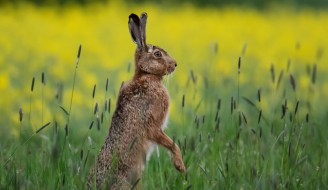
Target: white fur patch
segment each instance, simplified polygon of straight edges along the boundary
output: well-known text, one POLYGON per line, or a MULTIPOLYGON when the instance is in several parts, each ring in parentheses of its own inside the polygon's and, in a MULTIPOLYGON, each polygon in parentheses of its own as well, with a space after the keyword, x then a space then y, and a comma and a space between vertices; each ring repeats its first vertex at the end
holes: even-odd
MULTIPOLYGON (((148 162, 150 158, 151 155, 155 149, 156 148, 158 149, 157 143, 156 143, 152 141, 148 141, 148 149, 146 153, 146 162, 148 162)), ((141 162, 141 170, 143 171, 145 167, 145 164, 142 160, 141 162)))
POLYGON ((155 147, 157 144, 155 142, 149 141, 148 140, 148 145, 147 156, 146 157, 147 161, 148 161, 150 157, 153 152, 155 147))
POLYGON ((167 127, 169 122, 169 110, 168 108, 168 113, 167 114, 164 122, 162 126, 162 130, 164 131, 167 127))

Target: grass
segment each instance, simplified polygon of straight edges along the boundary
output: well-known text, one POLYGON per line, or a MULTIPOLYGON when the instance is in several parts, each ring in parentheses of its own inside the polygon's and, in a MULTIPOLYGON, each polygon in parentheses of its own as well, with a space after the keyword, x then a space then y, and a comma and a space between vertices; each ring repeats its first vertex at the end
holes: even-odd
MULTIPOLYGON (((251 40, 246 43, 236 40, 233 47, 223 41, 213 43, 209 52, 196 53, 196 49, 186 49, 195 46, 178 41, 182 46, 183 52, 178 48, 167 51, 180 62, 168 85, 167 77, 164 80, 171 97, 170 123, 165 131, 179 145, 186 168, 186 173, 181 174, 174 168, 166 149, 159 147, 157 153, 153 153, 144 170, 142 178, 131 185, 142 183, 143 189, 328 189, 328 170, 327 111, 325 95, 327 55, 321 48, 317 58, 305 53, 310 48, 321 44, 297 43, 296 47, 280 43, 276 43, 271 41, 274 45, 264 59, 261 53, 264 48, 251 40), (277 62, 270 72, 270 62, 267 57, 273 57, 277 62), (274 69, 281 71, 278 80, 273 79, 274 69), (182 59, 187 52, 197 55, 197 57, 182 59), (281 52, 288 54, 280 57, 281 52)), ((2 125, 0 137, 0 189, 46 189, 50 187, 54 189, 84 189, 90 168, 95 162, 100 149, 109 129, 119 89, 123 82, 131 78, 134 65, 128 61, 113 68, 100 66, 91 59, 90 48, 98 47, 89 43, 84 45, 85 53, 79 48, 78 59, 74 65, 76 49, 69 51, 68 56, 72 62, 65 61, 65 67, 60 66, 60 77, 48 71, 58 66, 33 67, 5 88, 6 92, 0 101, 3 102, 1 121, 2 125), (40 76, 43 70, 46 74, 46 83, 40 86, 39 79, 32 76, 40 76), (19 110, 22 106, 24 113, 22 122, 19 122, 19 110), (39 125, 42 120, 51 122, 46 128, 39 125), (95 72, 87 72, 93 65, 95 72), (97 80, 93 80, 92 75, 96 75, 97 80), (13 97, 6 96, 9 93, 13 93, 13 97)), ((260 41, 273 38, 254 35, 251 28, 242 27, 260 41)), ((213 29, 210 36, 229 36, 229 30, 216 34, 213 29)), ((17 61, 10 59, 11 54, 5 58, 10 63, 20 65, 17 61)), ((205 38, 200 51, 211 42, 205 38)), ((245 14, 243 18, 256 19, 253 14, 245 14)), ((107 57, 106 61, 122 63, 122 59, 114 61, 107 57)), ((184 13, 181 18, 189 18, 188 13, 184 13)), ((124 60, 133 59, 123 54, 124 60)), ((128 53, 133 55, 132 44, 128 53)), ((325 31, 314 28, 310 31, 325 31)), ((232 23, 229 19, 221 22, 232 23)), ((124 40, 123 44, 133 43, 124 40)), ((292 21, 287 19, 286 25, 292 21)), ((189 38, 185 42, 192 43, 189 38)))
MULTIPOLYGON (((183 95, 182 104, 181 122, 188 127, 188 131, 184 133, 173 131, 175 142, 179 141, 179 147, 182 153, 187 172, 183 175, 175 170, 166 151, 160 147, 158 154, 151 157, 141 179, 143 188, 148 189, 268 189, 305 189, 326 188, 328 182, 326 172, 328 158, 324 151, 327 147, 325 125, 327 121, 312 114, 310 119, 307 108, 296 100, 296 79, 290 74, 291 84, 281 83, 282 88, 290 92, 290 97, 279 97, 275 92, 272 100, 272 109, 274 113, 271 118, 269 113, 262 113, 262 109, 257 107, 255 103, 244 97, 237 107, 233 98, 221 97, 219 101, 211 96, 203 97, 206 101, 217 104, 213 110, 205 109, 202 118, 197 111, 198 107, 207 103, 200 101, 197 105, 184 100, 186 95, 183 95), (280 102, 284 102, 282 112, 278 113, 280 102), (288 111, 292 115, 290 120, 285 119, 288 111), (297 102, 293 108, 291 103, 287 103, 288 98, 292 102, 297 102), (265 115, 269 120, 263 121, 265 115), (207 133, 207 138, 201 136, 207 133), (216 114, 220 111, 220 115, 216 114)), ((75 71, 69 112, 60 106, 61 112, 67 116, 67 122, 58 124, 62 126, 57 134, 53 131, 43 129, 50 124, 50 121, 27 138, 29 131, 25 131, 25 142, 20 145, 16 143, 19 139, 7 139, 1 148, 1 188, 12 189, 29 189, 51 187, 58 189, 83 189, 91 166, 95 161, 106 133, 97 133, 96 128, 92 128, 94 120, 88 125, 78 126, 85 128, 84 138, 77 137, 76 130, 68 133, 69 128, 77 128, 76 123, 68 124, 71 114, 77 66, 75 71), (86 156, 83 158, 83 149, 88 150, 86 156), (92 144, 90 136, 98 139, 92 144), (38 143, 41 139, 44 143, 41 148, 38 143), (84 144, 88 136, 89 146, 84 144), (40 133, 40 138, 31 138, 40 133)), ((97 113, 97 123, 108 132, 108 127, 99 122, 98 114, 101 110, 105 111, 105 120, 111 121, 111 117, 98 102, 93 112, 97 113)), ((258 101, 262 103, 267 97, 272 96, 271 92, 264 93, 264 88, 253 93, 258 95, 258 101)), ((315 81, 316 69, 314 69, 312 79, 313 86, 315 81)), ((179 128, 175 122, 169 126, 174 129, 179 128)), ((199 91, 191 90, 194 94, 186 94, 195 97, 199 91)), ((312 105, 313 99, 310 106, 313 113, 316 107, 312 105)), ((105 99, 108 88, 108 82, 106 81, 105 99)), ((278 89, 269 87, 265 89, 274 91, 278 89)), ((242 69, 235 70, 240 72, 238 76, 243 73, 242 69)), ((239 81, 236 87, 239 95, 239 81)), ((30 121, 24 124, 29 125, 30 121)), ((138 183, 139 179, 133 185, 138 183)))

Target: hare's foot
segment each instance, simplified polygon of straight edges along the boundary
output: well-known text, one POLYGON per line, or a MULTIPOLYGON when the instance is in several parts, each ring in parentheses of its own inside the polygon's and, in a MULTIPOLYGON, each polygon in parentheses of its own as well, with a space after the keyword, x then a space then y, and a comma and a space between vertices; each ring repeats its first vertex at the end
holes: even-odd
POLYGON ((149 140, 156 142, 159 145, 163 146, 169 150, 171 154, 171 160, 177 170, 183 173, 185 172, 185 169, 181 154, 180 150, 176 144, 160 129, 160 130, 150 135, 148 135, 149 140))
POLYGON ((182 159, 181 153, 179 149, 176 145, 175 149, 176 148, 179 150, 175 150, 173 154, 172 155, 171 160, 174 165, 176 169, 182 173, 186 172, 185 171, 185 167, 182 159))

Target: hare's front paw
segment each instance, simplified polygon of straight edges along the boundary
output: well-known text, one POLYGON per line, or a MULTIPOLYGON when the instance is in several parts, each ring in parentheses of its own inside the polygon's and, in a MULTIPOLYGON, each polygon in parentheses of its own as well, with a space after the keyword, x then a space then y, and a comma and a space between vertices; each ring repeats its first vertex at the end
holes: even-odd
POLYGON ((176 153, 172 155, 171 159, 176 169, 182 173, 186 172, 185 171, 185 168, 182 158, 180 151, 181 150, 177 151, 176 152, 176 153))

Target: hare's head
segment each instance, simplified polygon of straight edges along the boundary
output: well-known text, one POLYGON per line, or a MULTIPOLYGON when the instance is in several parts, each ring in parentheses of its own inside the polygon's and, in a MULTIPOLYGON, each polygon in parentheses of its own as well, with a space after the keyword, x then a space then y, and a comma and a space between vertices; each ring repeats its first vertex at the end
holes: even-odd
POLYGON ((137 15, 133 14, 130 15, 128 25, 129 25, 129 29, 133 42, 137 44, 137 48, 135 54, 135 61, 136 71, 140 71, 144 73, 148 73, 150 74, 164 76, 172 73, 177 65, 176 61, 163 49, 157 46, 152 45, 146 43, 146 32, 147 14, 142 12, 140 19, 137 15))

